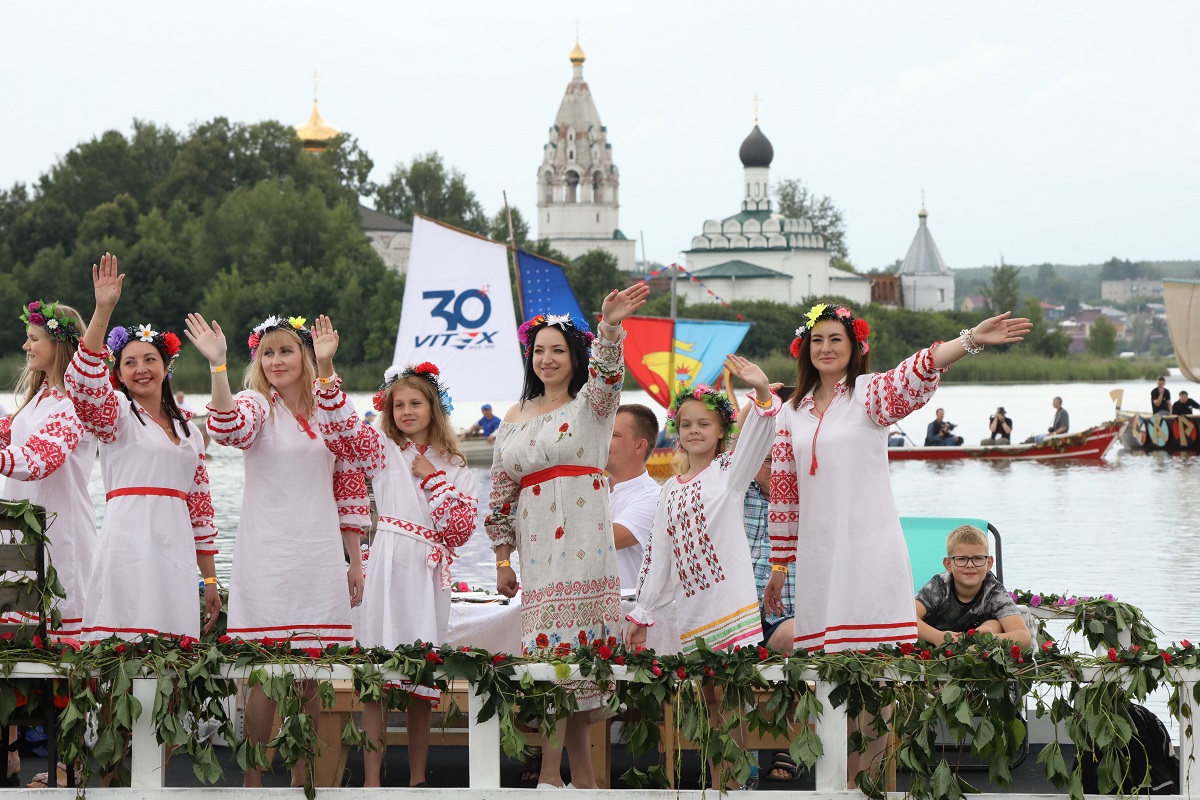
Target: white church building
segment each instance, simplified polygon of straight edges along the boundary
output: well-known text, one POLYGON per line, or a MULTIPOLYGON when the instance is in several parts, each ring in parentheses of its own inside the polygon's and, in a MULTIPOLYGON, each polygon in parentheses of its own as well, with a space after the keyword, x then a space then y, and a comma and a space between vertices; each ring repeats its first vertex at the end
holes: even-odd
POLYGON ((955 309, 955 279, 953 273, 945 264, 929 229, 927 223, 928 212, 923 206, 918 213, 919 223, 917 231, 906 255, 896 273, 900 280, 903 305, 906 309, 921 311, 947 311, 955 309))
POLYGON ((694 237, 686 254, 688 270, 705 285, 690 281, 678 282, 678 294, 693 304, 716 302, 705 287, 726 301, 765 300, 798 304, 813 296, 838 295, 860 305, 870 303, 872 283, 868 277, 833 268, 823 237, 815 232, 809 220, 786 217, 772 210, 769 170, 774 154, 773 147, 757 124, 741 144, 739 156, 744 168, 744 192, 740 212, 726 218, 705 220, 701 235, 694 237))
POLYGON ((567 87, 543 150, 543 161, 537 172, 537 237, 548 239, 553 246, 572 259, 598 248, 608 251, 616 257, 619 269, 629 272, 635 270, 635 241, 626 238, 619 228, 619 173, 612 159, 612 149, 588 85, 583 78, 584 53, 577 42, 570 56, 574 74, 567 87))

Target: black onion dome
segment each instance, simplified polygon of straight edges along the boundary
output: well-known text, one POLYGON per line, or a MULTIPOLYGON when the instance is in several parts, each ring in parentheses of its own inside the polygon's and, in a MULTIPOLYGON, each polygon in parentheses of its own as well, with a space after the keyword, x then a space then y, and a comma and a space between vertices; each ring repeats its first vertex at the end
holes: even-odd
POLYGON ((773 159, 774 153, 771 143, 756 124, 751 132, 742 143, 738 153, 743 166, 747 168, 756 167, 769 167, 773 159))

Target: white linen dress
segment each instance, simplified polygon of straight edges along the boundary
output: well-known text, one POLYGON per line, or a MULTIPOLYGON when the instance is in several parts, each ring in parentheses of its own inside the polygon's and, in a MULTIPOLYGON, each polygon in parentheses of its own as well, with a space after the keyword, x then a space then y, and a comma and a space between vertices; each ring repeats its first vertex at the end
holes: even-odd
POLYGON ((938 386, 940 371, 933 364, 932 349, 924 349, 888 372, 860 375, 852 391, 842 383, 822 418, 816 416, 810 391, 794 410, 788 402, 778 416, 770 490, 769 523, 773 563, 794 564, 795 598, 794 647, 798 650, 863 650, 917 640, 911 565, 890 484, 887 450, 887 428, 926 404, 938 386))
MULTIPOLYGON (((474 480, 467 465, 452 464, 441 451, 427 447, 423 453, 436 470, 425 482, 413 475, 412 464, 419 447, 409 442, 403 448, 374 427, 363 425, 348 397, 340 390, 340 378, 317 389, 317 419, 327 447, 346 463, 363 470, 373 483, 379 520, 366 564, 364 597, 357 616, 355 634, 361 646, 392 648, 420 641, 441 645, 448 641, 451 589, 451 567, 457 549, 466 543, 476 527, 478 504, 474 480)), ((441 695, 437 690, 413 686, 413 693, 436 701, 441 695)))
POLYGON ((201 432, 189 421, 189 434, 175 444, 139 404, 113 389, 104 358, 80 346, 64 375, 66 388, 82 426, 97 438, 108 506, 97 544, 85 599, 81 639, 96 640, 114 636, 123 639, 159 634, 200 637, 201 609, 198 588, 197 554, 217 554, 215 527, 201 432))
POLYGON ((642 625, 652 625, 674 601, 681 647, 684 654, 697 650, 697 640, 703 639, 708 649, 719 650, 754 644, 762 638, 761 614, 751 555, 744 524, 744 498, 746 490, 771 448, 775 434, 774 417, 780 410, 780 398, 773 393, 771 409, 761 408, 754 402, 732 453, 722 453, 698 474, 686 482, 676 475, 665 483, 639 582, 638 603, 626 618, 642 625))
POLYGON ((315 427, 294 416, 274 391, 270 399, 255 391, 243 391, 235 397, 235 410, 222 412, 209 408, 207 427, 213 442, 243 450, 245 478, 242 512, 236 537, 229 596, 228 635, 248 640, 289 639, 298 646, 315 647, 354 642, 342 531, 365 533, 369 526, 367 494, 362 472, 337 459, 326 447, 315 427))
MULTIPOLYGON (((40 391, 15 417, 0 418, 0 475, 7 479, 0 491, 0 496, 12 500, 26 500, 46 508, 49 559, 58 575, 66 596, 57 602, 62 617, 60 627, 49 632, 51 638, 76 638, 80 635, 87 582, 90 576, 96 540, 95 512, 88 490, 88 482, 95 458, 97 446, 96 438, 84 430, 71 401, 66 395, 44 383, 40 391)), ((36 615, 15 613, 0 617, 0 622, 36 624, 36 615)))

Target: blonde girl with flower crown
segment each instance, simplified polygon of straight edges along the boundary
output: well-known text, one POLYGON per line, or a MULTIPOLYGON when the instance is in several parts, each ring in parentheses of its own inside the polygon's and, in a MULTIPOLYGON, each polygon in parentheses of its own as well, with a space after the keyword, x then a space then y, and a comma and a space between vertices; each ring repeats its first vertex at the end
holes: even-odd
MULTIPOLYGON (((311 385, 317 375, 311 335, 302 317, 270 316, 252 331, 247 342, 251 359, 243 378, 244 390, 235 397, 231 392, 226 366, 227 342, 220 326, 192 313, 187 320, 186 335, 209 361, 213 389, 207 424, 212 441, 244 451, 244 494, 231 575, 228 635, 247 640, 289 642, 293 647, 316 648, 354 643, 350 609, 361 601, 363 585, 359 544, 369 525, 367 494, 362 472, 327 450, 317 431, 311 385)), ((269 739, 276 706, 259 687, 253 687, 247 700, 244 730, 247 740, 258 745, 269 739)), ((315 727, 320 705, 315 680, 303 686, 315 727)), ((245 787, 261 787, 261 770, 247 769, 242 780, 245 787)), ((292 769, 292 785, 304 785, 306 766, 298 762, 292 769)))
MULTIPOLYGON (((81 630, 85 590, 92 563, 96 534, 94 510, 87 486, 96 451, 96 438, 85 430, 65 392, 64 375, 83 333, 80 313, 65 304, 35 300, 23 306, 20 318, 28 334, 23 347, 27 359, 18 380, 17 410, 10 416, 0 418, 0 479, 0 497, 12 500, 26 500, 45 508, 52 521, 49 546, 50 560, 67 595, 56 604, 61 619, 46 621, 51 639, 78 638, 81 630)), ((37 615, 13 612, 0 616, 0 624, 37 624, 37 615)), ((20 758, 15 750, 9 751, 7 783, 19 786, 20 758)))
MULTIPOLYGON (((447 642, 450 606, 451 568, 457 548, 465 545, 477 524, 477 491, 447 414, 454 408, 436 365, 427 362, 404 368, 390 367, 372 404, 381 415, 380 430, 361 422, 332 367, 339 337, 326 317, 321 317, 313 329, 319 381, 315 384, 318 426, 328 448, 366 472, 374 484, 379 520, 370 555, 366 587, 356 631, 360 645, 390 649, 419 640, 438 645, 447 642)), ((437 689, 406 686, 413 698, 407 703, 409 785, 425 786, 432 711, 441 697, 437 689)), ((365 786, 379 786, 385 745, 383 703, 366 702, 363 713, 364 730, 374 747, 364 752, 365 786)))
MULTIPOLYGON (((761 368, 741 356, 729 355, 724 366, 754 390, 753 410, 738 436, 736 449, 729 453, 730 442, 737 431, 737 410, 727 393, 702 384, 690 390, 681 389, 668 411, 668 434, 678 438, 677 476, 665 483, 640 575, 636 607, 626 616, 625 642, 630 647, 645 646, 647 628, 674 602, 683 653, 695 651, 701 638, 714 651, 753 644, 762 638, 761 618, 750 550, 744 528, 743 511, 745 492, 769 451, 775 434, 773 418, 781 406, 761 368)), ((715 725, 719 698, 712 686, 703 687, 715 725)), ((725 785, 715 769, 712 774, 713 789, 721 790, 725 785)))

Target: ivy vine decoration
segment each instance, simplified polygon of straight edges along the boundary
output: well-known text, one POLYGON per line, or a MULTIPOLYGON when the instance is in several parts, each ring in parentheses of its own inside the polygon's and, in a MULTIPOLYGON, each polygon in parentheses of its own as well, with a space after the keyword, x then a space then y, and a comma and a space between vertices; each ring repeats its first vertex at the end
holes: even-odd
MULTIPOLYGON (((46 514, 45 510, 27 500, 0 500, 0 520, 7 522, 1 529, 18 531, 22 545, 42 548, 44 553, 44 581, 40 582, 29 574, 37 571, 37 563, 32 563, 25 557, 24 571, 17 577, 0 581, 0 588, 17 588, 18 594, 36 595, 38 609, 48 609, 47 629, 61 629, 62 617, 58 602, 67 595, 57 572, 49 557, 50 539, 46 532, 53 524, 58 514, 52 513, 46 514)), ((17 635, 28 636, 29 632, 23 631, 17 635)))

